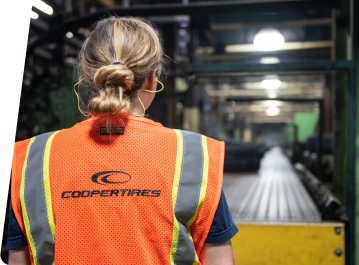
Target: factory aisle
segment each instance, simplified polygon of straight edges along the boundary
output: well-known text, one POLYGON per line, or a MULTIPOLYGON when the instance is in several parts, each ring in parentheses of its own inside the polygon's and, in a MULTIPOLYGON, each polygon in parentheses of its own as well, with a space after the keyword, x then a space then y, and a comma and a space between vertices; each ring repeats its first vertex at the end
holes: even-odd
POLYGON ((280 148, 274 148, 267 152, 262 160, 260 169, 258 173, 225 174, 224 179, 223 186, 230 209, 235 222, 308 222, 312 223, 321 222, 320 214, 314 203, 291 165, 287 157, 285 157, 280 148))

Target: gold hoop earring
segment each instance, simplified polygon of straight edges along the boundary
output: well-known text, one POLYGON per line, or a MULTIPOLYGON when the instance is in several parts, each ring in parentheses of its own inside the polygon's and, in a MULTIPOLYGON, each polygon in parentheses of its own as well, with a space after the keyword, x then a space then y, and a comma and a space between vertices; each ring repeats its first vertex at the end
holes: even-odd
POLYGON ((84 79, 83 77, 81 80, 74 85, 74 91, 77 97, 78 101, 78 108, 81 113, 86 116, 86 114, 81 110, 80 105, 80 101, 79 96, 76 90, 76 86, 80 84, 84 79))
POLYGON ((155 93, 160 92, 164 89, 164 87, 163 83, 158 80, 158 78, 154 79, 160 84, 161 84, 162 88, 161 89, 157 91, 147 90, 141 90, 143 91, 155 93))
MULTIPOLYGON (((144 111, 143 114, 139 115, 131 111, 130 112, 131 114, 135 114, 134 115, 143 117, 145 115, 145 111, 146 111, 145 107, 141 100, 139 96, 138 95, 138 99, 142 106, 144 111)), ((147 90, 141 90, 143 91, 155 93, 160 92, 164 89, 164 87, 163 83, 158 80, 158 78, 156 78, 156 80, 160 85, 161 83, 162 88, 161 89, 157 91, 147 90)))

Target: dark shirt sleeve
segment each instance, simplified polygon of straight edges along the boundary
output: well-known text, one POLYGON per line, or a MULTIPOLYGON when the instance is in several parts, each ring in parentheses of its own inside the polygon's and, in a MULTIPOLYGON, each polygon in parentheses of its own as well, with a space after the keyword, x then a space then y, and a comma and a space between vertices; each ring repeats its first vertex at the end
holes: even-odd
POLYGON ((8 235, 8 239, 6 248, 9 250, 11 249, 15 249, 27 246, 28 244, 26 239, 18 223, 13 211, 11 200, 9 202, 9 216, 8 235))
POLYGON ((233 220, 226 200, 225 195, 222 188, 222 191, 219 203, 208 235, 205 243, 214 244, 220 244, 226 242, 232 238, 238 231, 238 229, 233 220))

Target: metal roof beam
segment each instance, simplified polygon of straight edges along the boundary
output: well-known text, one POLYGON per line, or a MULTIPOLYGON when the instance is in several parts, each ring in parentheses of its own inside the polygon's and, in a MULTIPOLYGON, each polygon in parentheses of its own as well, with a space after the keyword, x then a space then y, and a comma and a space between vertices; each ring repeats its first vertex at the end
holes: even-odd
POLYGON ((277 22, 267 23, 223 23, 213 24, 211 25, 211 29, 215 31, 226 30, 231 30, 246 29, 251 28, 272 27, 279 27, 286 26, 284 27, 295 26, 303 26, 324 25, 331 25, 333 19, 329 18, 321 18, 319 19, 312 19, 290 20, 277 22))
POLYGON ((98 10, 98 11, 69 21, 59 26, 53 28, 38 37, 29 40, 28 45, 28 51, 31 51, 35 47, 44 43, 58 39, 62 35, 69 31, 74 31, 81 27, 86 27, 94 23, 106 15, 131 16, 150 16, 191 15, 193 16, 231 13, 242 14, 246 14, 256 12, 262 12, 267 13, 303 9, 312 9, 335 8, 339 7, 340 5, 338 0, 278 0, 270 1, 266 0, 252 1, 244 1, 209 2, 192 3, 187 5, 179 4, 169 4, 151 5, 135 6, 127 8, 120 6, 112 8, 98 10))

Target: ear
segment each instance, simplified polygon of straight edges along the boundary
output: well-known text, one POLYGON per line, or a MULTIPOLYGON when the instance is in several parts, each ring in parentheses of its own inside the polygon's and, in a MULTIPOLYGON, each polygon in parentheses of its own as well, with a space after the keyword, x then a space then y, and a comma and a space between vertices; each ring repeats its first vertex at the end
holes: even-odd
POLYGON ((149 84, 150 90, 156 90, 157 84, 156 77, 157 79, 157 67, 149 77, 149 84))
POLYGON ((156 83, 156 79, 158 75, 157 71, 158 73, 158 69, 157 68, 153 71, 152 76, 153 78, 156 83))

